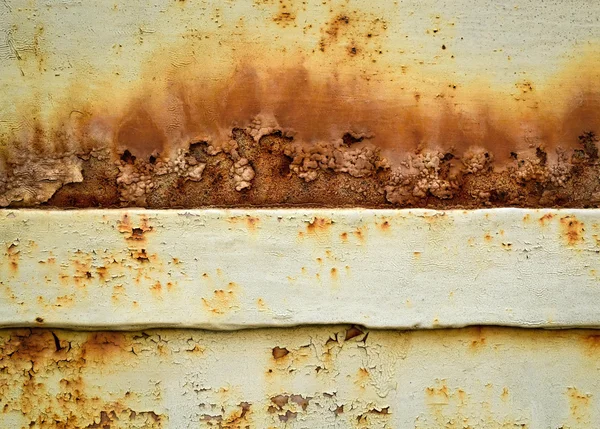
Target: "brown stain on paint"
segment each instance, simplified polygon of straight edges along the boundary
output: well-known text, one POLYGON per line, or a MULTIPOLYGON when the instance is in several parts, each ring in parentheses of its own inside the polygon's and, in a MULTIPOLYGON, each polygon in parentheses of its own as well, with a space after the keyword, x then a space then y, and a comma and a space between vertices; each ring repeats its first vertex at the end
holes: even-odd
MULTIPOLYGON (((596 135, 600 135, 600 95, 599 72, 600 56, 594 40, 586 40, 589 49, 570 52, 557 66, 555 76, 545 75, 541 82, 518 78, 507 89, 482 70, 481 76, 455 65, 452 43, 435 39, 435 47, 452 57, 421 58, 408 66, 397 64, 386 43, 390 34, 399 31, 373 9, 357 10, 341 5, 328 5, 304 33, 282 33, 297 30, 302 6, 284 0, 269 8, 265 18, 276 30, 272 49, 264 43, 265 35, 243 26, 243 19, 206 27, 204 37, 191 37, 186 24, 176 40, 153 45, 122 74, 135 74, 135 79, 118 77, 117 67, 78 73, 48 107, 43 109, 44 91, 37 90, 41 72, 23 75, 23 99, 5 101, 17 107, 20 127, 8 128, 2 137, 2 156, 14 177, 26 153, 36 159, 73 152, 82 154, 85 167, 83 182, 63 186, 49 204, 63 207, 132 206, 174 207, 271 205, 370 206, 507 206, 595 205, 592 193, 595 178, 582 183, 577 171, 568 174, 572 189, 587 189, 587 195, 580 198, 545 179, 531 178, 523 190, 509 172, 501 176, 492 171, 516 168, 514 160, 533 146, 552 156, 559 146, 576 159, 567 162, 594 174, 596 135), (340 144, 345 148, 337 156, 341 161, 353 148, 368 147, 383 154, 386 161, 363 176, 352 176, 348 165, 334 173, 330 169, 311 185, 290 173, 289 142, 298 143, 313 155, 319 144, 340 144), (201 180, 175 176, 173 172, 149 179, 153 184, 141 199, 120 198, 119 169, 135 166, 142 170, 160 160, 177 158, 181 149, 190 159, 193 145, 199 145, 196 161, 208 164, 201 180), (440 147, 444 161, 441 176, 419 196, 405 194, 387 200, 383 195, 386 187, 394 187, 386 165, 399 168, 406 154, 418 155, 440 147), (250 159, 257 171, 252 187, 237 192, 231 185, 231 169, 239 157, 250 159), (452 179, 473 147, 484 148, 493 168, 478 174, 467 170, 452 179), (233 142, 237 143, 236 153, 207 155, 209 146, 218 151, 233 142), (259 117, 259 136, 253 144, 248 126, 259 117), (107 149, 107 159, 87 159, 92 149, 107 149), (449 82, 449 75, 466 74, 465 82, 449 82), (457 196, 436 192, 447 185, 457 196), (294 37, 300 38, 304 45, 293 43, 294 37), (290 42, 281 47, 284 37, 290 37, 290 42)), ((166 8, 165 17, 177 23, 183 8, 166 8)), ((31 206, 41 203, 14 198, 9 204, 31 206)), ((42 41, 47 31, 41 30, 34 39, 42 41)), ((436 27, 431 37, 444 34, 436 27)))
POLYGON ((565 216, 560 219, 561 230, 561 234, 568 246, 575 246, 583 242, 584 240, 585 225, 574 216, 565 216))

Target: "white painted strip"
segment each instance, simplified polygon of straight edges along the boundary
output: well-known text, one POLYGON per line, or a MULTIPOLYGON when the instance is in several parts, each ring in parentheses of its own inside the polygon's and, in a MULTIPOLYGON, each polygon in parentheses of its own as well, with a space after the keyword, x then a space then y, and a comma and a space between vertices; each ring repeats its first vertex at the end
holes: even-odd
POLYGON ((531 327, 600 327, 598 304, 600 300, 600 210, 543 210, 501 209, 470 211, 304 209, 300 210, 212 210, 174 211, 128 210, 63 211, 7 210, 0 212, 1 261, 0 266, 0 326, 46 326, 88 329, 125 329, 154 326, 228 329, 319 324, 351 323, 380 328, 431 328, 486 324, 531 327))

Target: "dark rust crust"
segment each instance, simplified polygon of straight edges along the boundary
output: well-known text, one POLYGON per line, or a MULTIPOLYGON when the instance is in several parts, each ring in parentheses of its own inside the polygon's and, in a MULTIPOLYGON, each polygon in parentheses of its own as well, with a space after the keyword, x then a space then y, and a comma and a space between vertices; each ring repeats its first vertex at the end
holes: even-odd
MULTIPOLYGON (((177 160, 165 160, 157 153, 145 159, 133 155, 128 151, 99 159, 95 156, 82 157, 82 182, 64 184, 42 207, 55 208, 129 207, 166 208, 238 207, 286 207, 309 206, 313 207, 430 208, 441 209, 495 207, 598 207, 600 203, 600 165, 598 161, 597 136, 591 131, 583 131, 579 139, 579 149, 565 150, 552 154, 558 161, 550 165, 546 151, 541 147, 532 148, 529 154, 511 153, 511 160, 500 167, 494 163, 494 154, 485 150, 460 155, 452 152, 418 151, 409 154, 399 167, 391 168, 377 149, 350 135, 343 136, 338 143, 305 150, 294 146, 293 139, 276 132, 254 139, 248 130, 234 129, 231 145, 236 149, 214 153, 206 142, 191 144, 187 151, 181 150, 177 160), (180 168, 164 167, 173 163, 180 168)), ((26 207, 34 204, 12 203, 12 207, 26 207)))

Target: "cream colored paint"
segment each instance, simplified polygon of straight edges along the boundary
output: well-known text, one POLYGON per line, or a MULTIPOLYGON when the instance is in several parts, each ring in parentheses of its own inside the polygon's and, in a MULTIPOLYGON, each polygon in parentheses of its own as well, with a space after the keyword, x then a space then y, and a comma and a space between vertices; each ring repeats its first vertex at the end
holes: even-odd
POLYGON ((503 209, 440 212, 424 210, 219 210, 172 211, 136 210, 94 210, 62 211, 4 210, 0 218, 0 239, 2 243, 0 325, 127 329, 139 327, 188 327, 218 329, 289 326, 305 324, 354 323, 377 328, 428 328, 473 325, 506 325, 524 327, 599 327, 597 303, 600 298, 599 226, 597 210, 539 210, 503 209))
POLYGON ((211 332, 191 330, 163 330, 143 332, 98 334, 56 330, 53 337, 47 331, 0 331, 2 404, 1 427, 85 427, 100 422, 113 428, 355 428, 466 428, 479 429, 518 428, 543 429, 596 427, 600 417, 600 363, 597 334, 586 330, 548 331, 500 328, 424 331, 356 331, 341 325, 289 329, 249 330, 233 332, 211 332), (56 351, 55 340, 62 349, 56 351))

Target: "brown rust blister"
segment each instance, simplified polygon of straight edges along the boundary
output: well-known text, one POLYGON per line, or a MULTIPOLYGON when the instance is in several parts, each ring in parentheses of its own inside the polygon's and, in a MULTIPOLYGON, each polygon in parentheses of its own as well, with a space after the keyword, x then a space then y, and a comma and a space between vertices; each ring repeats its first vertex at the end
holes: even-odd
MULTIPOLYGON (((318 206, 469 208, 511 206, 536 207, 595 207, 600 205, 598 147, 600 131, 600 55, 596 40, 584 40, 587 49, 569 48, 560 62, 537 78, 513 75, 503 68, 490 73, 479 58, 472 56, 473 70, 460 61, 461 26, 439 15, 424 29, 418 52, 409 53, 412 41, 393 39, 417 24, 409 16, 388 17, 381 7, 281 0, 277 2, 255 1, 246 12, 263 21, 264 32, 249 27, 232 5, 221 5, 223 16, 235 15, 237 19, 200 29, 182 24, 176 38, 155 43, 146 40, 144 53, 126 63, 113 56, 109 67, 77 74, 48 107, 42 95, 47 61, 41 48, 31 51, 36 63, 26 67, 25 55, 14 64, 22 69, 23 100, 8 98, 5 103, 17 105, 18 126, 1 131, 0 206, 99 207, 318 206), (119 73, 135 75, 137 79, 121 79, 119 73)), ((184 15, 197 13, 186 1, 164 10, 166 21, 178 23, 184 15)), ((44 43, 50 22, 33 31, 33 47, 44 43)), ((135 42, 140 45, 146 39, 141 28, 135 42)))

